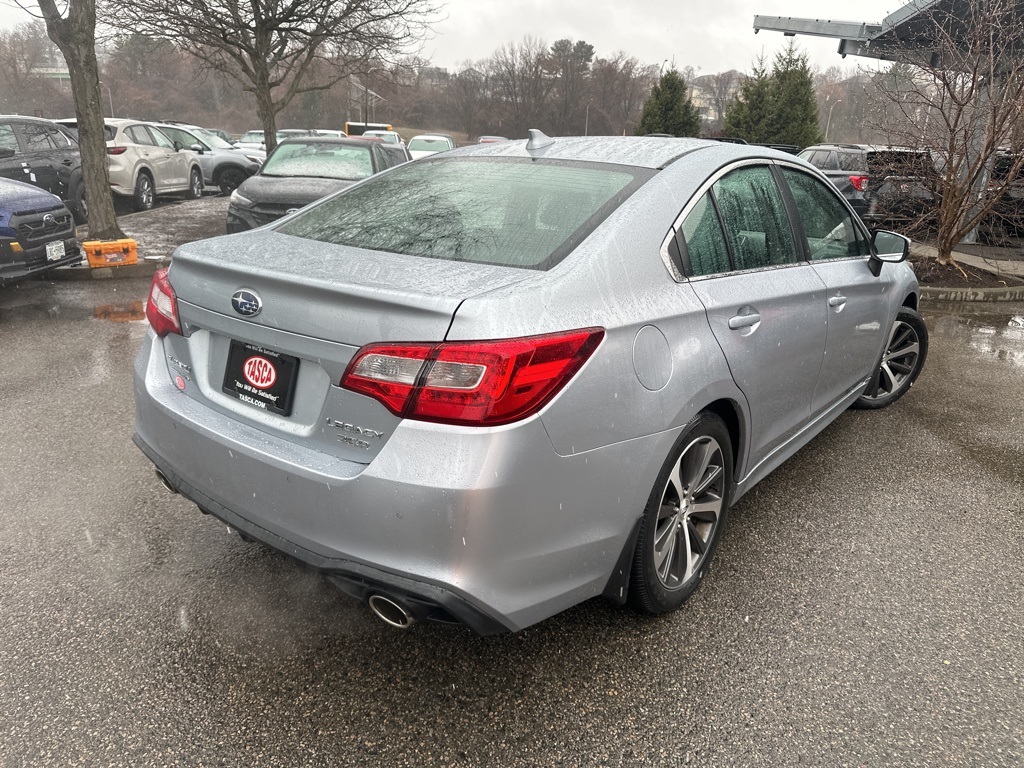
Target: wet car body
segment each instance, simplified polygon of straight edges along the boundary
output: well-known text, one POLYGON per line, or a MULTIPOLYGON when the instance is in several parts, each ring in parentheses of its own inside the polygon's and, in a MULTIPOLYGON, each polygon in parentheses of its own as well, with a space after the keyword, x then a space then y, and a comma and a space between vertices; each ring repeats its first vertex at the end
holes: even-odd
POLYGON ((32 185, 3 178, 0 182, 0 285, 10 283, 44 273, 57 267, 80 263, 82 257, 75 235, 74 221, 71 213, 59 198, 32 185))
MULTIPOLYGON (((751 173, 783 192, 783 171, 808 183, 842 211, 855 243, 867 242, 862 224, 823 177, 802 161, 765 149, 698 141, 614 137, 497 144, 457 150, 394 169, 260 231, 182 247, 151 297, 154 325, 136 361, 136 442, 171 487, 240 531, 323 570, 338 587, 363 600, 384 599, 417 619, 463 623, 482 634, 518 630, 598 594, 623 603, 647 576, 636 569, 650 515, 661 524, 658 501, 701 438, 688 442, 697 423, 714 422, 719 472, 714 475, 720 509, 745 493, 865 393, 899 314, 916 304, 916 281, 906 264, 883 264, 863 250, 811 262, 810 249, 828 246, 828 235, 806 237, 790 254, 772 253, 769 237, 729 231, 736 245, 718 271, 697 269, 699 239, 685 233, 693 216, 705 216, 715 185, 751 173), (437 371, 473 372, 466 355, 528 354, 527 372, 554 354, 548 344, 576 350, 558 389, 512 419, 479 422, 472 407, 445 410, 472 382, 427 392, 437 371), (476 226, 468 209, 443 211, 458 196, 430 183, 448 173, 454 191, 473 178, 497 194, 509 205, 486 226, 453 235, 455 227, 476 226), (405 226, 434 257, 317 240, 346 215, 357 232, 386 245, 390 226, 405 226), (514 264, 499 261, 520 233, 554 248, 543 262, 514 264), (406 222, 398 197, 427 187, 435 216, 406 222), (397 217, 381 224, 358 202, 378 188, 390 190, 397 217), (406 384, 408 401, 373 382, 378 368, 406 384), (736 271, 729 264, 748 255, 764 261, 736 271), (465 244, 484 248, 485 257, 466 261, 465 244), (558 230, 559 216, 572 218, 569 236, 558 230), (545 174, 554 182, 542 190, 530 181, 545 174), (292 389, 274 390, 279 377, 292 379, 292 389), (451 254, 437 243, 459 237, 451 254), (610 186, 597 198, 593 181, 610 186)), ((530 388, 548 374, 537 370, 504 391, 500 398, 533 397, 530 388)), ((793 219, 786 232, 811 233, 812 223, 793 219)), ((467 192, 485 216, 498 206, 467 192)), ((721 207, 733 205, 724 188, 721 207)))

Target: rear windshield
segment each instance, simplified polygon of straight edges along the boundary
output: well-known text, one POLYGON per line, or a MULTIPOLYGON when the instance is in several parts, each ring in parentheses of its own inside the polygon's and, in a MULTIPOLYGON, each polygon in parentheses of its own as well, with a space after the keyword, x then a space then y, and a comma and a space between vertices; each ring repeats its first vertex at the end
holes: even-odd
POLYGON ((373 174, 373 165, 369 147, 355 146, 324 142, 308 142, 296 141, 281 144, 270 156, 265 163, 261 174, 265 176, 294 176, 358 180, 366 178, 373 174))
POLYGON ((283 233, 330 243, 431 258, 544 270, 558 263, 655 171, 626 166, 544 160, 469 157, 423 160, 398 167, 312 207, 277 229, 283 233))
POLYGON ((841 170, 860 173, 866 173, 867 169, 866 152, 859 150, 846 150, 839 153, 839 164, 841 170))
POLYGON ((409 151, 416 150, 445 151, 451 147, 446 139, 439 139, 415 138, 409 142, 408 147, 409 151))

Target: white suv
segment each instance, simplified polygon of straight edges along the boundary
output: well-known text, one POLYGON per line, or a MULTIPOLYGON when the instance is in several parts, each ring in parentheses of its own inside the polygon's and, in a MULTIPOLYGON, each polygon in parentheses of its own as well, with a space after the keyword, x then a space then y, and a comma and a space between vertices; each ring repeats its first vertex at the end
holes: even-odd
MULTIPOLYGON (((136 211, 152 209, 157 195, 184 193, 190 198, 200 198, 203 190, 203 174, 197 155, 178 142, 173 141, 155 126, 140 121, 127 119, 106 119, 104 123, 111 191, 117 195, 130 198, 136 211)), ((56 122, 77 129, 75 120, 60 120, 56 122)))

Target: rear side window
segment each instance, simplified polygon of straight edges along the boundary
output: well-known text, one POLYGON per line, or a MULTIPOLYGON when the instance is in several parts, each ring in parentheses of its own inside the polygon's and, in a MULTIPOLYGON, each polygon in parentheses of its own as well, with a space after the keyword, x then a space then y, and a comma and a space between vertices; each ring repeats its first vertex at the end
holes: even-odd
POLYGON ((706 193, 698 202, 687 216, 681 227, 681 232, 685 246, 684 260, 688 261, 690 274, 694 276, 702 276, 729 272, 730 265, 727 247, 718 218, 710 198, 710 193, 706 193))
POLYGON ((732 253, 735 270, 755 269, 794 263, 796 258, 793 236, 783 202, 770 170, 765 167, 744 167, 731 172, 715 183, 712 189, 732 253))
POLYGON ((867 172, 866 153, 863 151, 852 150, 839 153, 839 166, 841 170, 855 173, 866 174, 867 172))
POLYGON ((0 148, 15 150, 13 151, 17 154, 20 150, 12 125, 4 124, 0 126, 0 148))
POLYGON ((51 141, 51 135, 52 131, 45 126, 32 124, 22 124, 21 127, 22 134, 25 141, 26 151, 32 152, 37 151, 49 151, 57 148, 57 145, 51 141))
POLYGON ((131 142, 141 145, 150 146, 155 145, 154 141, 143 126, 132 126, 125 129, 125 132, 131 142))
POLYGON ((654 172, 636 167, 562 161, 494 158, 462 158, 406 163, 387 174, 373 178, 304 212, 277 229, 291 235, 337 244, 432 258, 544 270, 558 263, 654 172))

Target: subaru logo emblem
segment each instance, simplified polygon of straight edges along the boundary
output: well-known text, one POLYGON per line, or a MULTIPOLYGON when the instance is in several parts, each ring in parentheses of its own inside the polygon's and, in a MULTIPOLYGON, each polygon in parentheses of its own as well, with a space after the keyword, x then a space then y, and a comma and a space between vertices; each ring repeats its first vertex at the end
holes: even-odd
POLYGON ((54 215, 48 213, 43 216, 42 220, 44 225, 48 225, 51 226, 56 225, 57 221, 54 215))
POLYGON ((233 307, 238 314, 249 317, 259 314, 262 308, 262 302, 258 295, 249 290, 241 289, 234 293, 231 300, 233 307))

